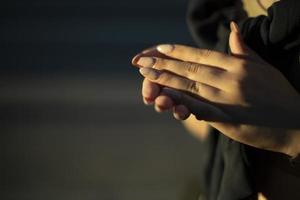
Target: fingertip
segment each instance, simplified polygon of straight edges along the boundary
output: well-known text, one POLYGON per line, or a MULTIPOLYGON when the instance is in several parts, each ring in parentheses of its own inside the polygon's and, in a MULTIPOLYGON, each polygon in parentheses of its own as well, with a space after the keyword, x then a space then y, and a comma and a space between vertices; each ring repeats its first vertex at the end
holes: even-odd
POLYGON ((161 53, 164 54, 168 54, 172 52, 174 50, 175 46, 171 44, 160 44, 162 45, 158 45, 156 49, 161 53))
POLYGON ((175 119, 180 121, 184 119, 181 119, 181 117, 178 113, 174 112, 173 111, 173 116, 175 119))
POLYGON ((171 98, 167 96, 163 95, 158 96, 155 100, 155 104, 159 107, 162 109, 160 110, 170 110, 174 105, 174 104, 171 98))
POLYGON ((158 51, 158 46, 160 45, 157 45, 153 46, 145 50, 144 50, 133 57, 131 61, 132 65, 136 66, 134 67, 139 67, 139 68, 142 66, 138 65, 138 60, 139 62, 140 57, 144 56, 145 57, 156 57, 167 58, 167 56, 162 53, 158 51))
POLYGON ((148 99, 153 100, 159 95, 161 89, 159 85, 148 80, 149 79, 144 79, 142 87, 142 96, 148 99))
POLYGON ((157 113, 162 113, 164 110, 159 107, 158 105, 154 105, 154 108, 157 113))
POLYGON ((131 62, 132 64, 133 65, 137 67, 139 67, 138 63, 137 65, 139 58, 143 55, 140 53, 136 55, 132 58, 131 62))
POLYGON ((189 116, 190 115, 185 115, 187 116, 183 115, 179 114, 180 113, 173 112, 173 115, 176 120, 182 121, 186 120, 189 116))
POLYGON ((178 105, 174 107, 173 113, 174 117, 178 120, 183 120, 187 119, 190 115, 191 114, 187 107, 183 105, 178 105))
POLYGON ((154 104, 154 100, 147 98, 143 97, 143 101, 145 105, 150 106, 148 105, 153 105, 154 104))
POLYGON ((144 56, 150 56, 158 54, 154 52, 157 52, 156 47, 155 45, 154 47, 152 47, 142 51, 143 52, 139 53, 133 57, 131 61, 132 65, 133 65, 137 67, 141 67, 138 63, 139 59, 144 56))
POLYGON ((239 33, 240 31, 239 32, 239 28, 237 24, 238 23, 236 23, 233 21, 231 21, 230 24, 230 28, 232 32, 239 33))
POLYGON ((245 44, 242 36, 240 33, 240 31, 237 24, 236 23, 232 21, 230 24, 230 27, 231 31, 229 37, 229 46, 232 54, 238 56, 247 56, 248 54, 248 50, 245 44))

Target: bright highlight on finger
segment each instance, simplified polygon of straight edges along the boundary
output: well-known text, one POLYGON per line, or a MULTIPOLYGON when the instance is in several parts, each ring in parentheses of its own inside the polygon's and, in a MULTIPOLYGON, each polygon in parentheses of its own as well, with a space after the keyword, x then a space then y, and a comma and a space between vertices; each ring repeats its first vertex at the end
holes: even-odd
POLYGON ((157 46, 157 50, 162 53, 167 54, 174 50, 175 46, 174 48, 174 45, 167 44, 164 44, 157 46))

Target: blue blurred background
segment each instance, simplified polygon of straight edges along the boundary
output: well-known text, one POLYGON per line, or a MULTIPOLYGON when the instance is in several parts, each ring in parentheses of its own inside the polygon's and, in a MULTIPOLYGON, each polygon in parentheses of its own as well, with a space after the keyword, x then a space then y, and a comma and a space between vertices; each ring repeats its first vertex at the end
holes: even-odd
POLYGON ((0 200, 76 199, 95 200, 146 200, 150 199, 179 200, 197 199, 198 191, 199 168, 198 154, 201 144, 186 132, 180 123, 174 120, 170 114, 156 114, 151 107, 147 107, 142 104, 140 92, 142 79, 130 62, 132 57, 141 50, 159 43, 172 43, 193 44, 185 22, 187 2, 183 0, 154 0, 150 1, 122 0, 115 1, 111 0, 10 0, 0 4, 0 65, 1 69, 0 82, 0 108, 1 128, 0 139, 1 143, 0 200))
POLYGON ((161 1, 157 0, 147 1, 127 0, 123 1, 103 0, 79 0, 75 1, 67 0, 10 0, 5 4, 2 3, 0 10, 1 20, 1 29, 0 38, 2 54, 1 59, 1 66, 10 71, 17 72, 29 71, 50 73, 63 71, 72 72, 92 72, 103 73, 107 71, 122 72, 130 71, 128 65, 132 56, 143 48, 162 42, 177 42, 190 43, 190 37, 185 24, 186 0, 167 0, 161 1))

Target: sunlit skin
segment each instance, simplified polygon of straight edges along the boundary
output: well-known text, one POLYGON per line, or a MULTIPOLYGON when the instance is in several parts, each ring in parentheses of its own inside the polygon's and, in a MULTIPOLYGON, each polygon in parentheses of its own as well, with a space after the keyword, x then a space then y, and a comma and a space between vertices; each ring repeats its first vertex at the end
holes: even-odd
POLYGON ((229 39, 229 43, 232 55, 228 55, 224 53, 178 45, 160 45, 144 53, 150 55, 149 51, 159 51, 163 57, 139 55, 132 62, 142 68, 141 73, 146 79, 143 84, 143 95, 146 102, 153 101, 157 111, 173 109, 174 116, 179 119, 187 119, 192 112, 200 120, 204 120, 211 126, 217 129, 225 135, 239 142, 259 148, 284 153, 294 158, 300 151, 300 128, 298 124, 300 117, 300 95, 277 69, 269 65, 245 45, 236 25, 232 23, 232 29, 229 39), (167 87, 172 89, 161 88, 161 86, 167 87))

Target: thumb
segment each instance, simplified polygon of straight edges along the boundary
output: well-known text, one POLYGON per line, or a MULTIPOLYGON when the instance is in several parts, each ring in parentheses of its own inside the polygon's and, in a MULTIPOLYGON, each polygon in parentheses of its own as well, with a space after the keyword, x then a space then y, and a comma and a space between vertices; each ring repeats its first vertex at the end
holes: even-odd
POLYGON ((256 53, 250 48, 246 45, 244 41, 238 26, 235 22, 231 21, 230 26, 231 31, 229 37, 229 46, 232 54, 236 56, 242 57, 246 57, 258 60, 263 61, 257 53, 256 53))
POLYGON ((233 55, 242 56, 249 56, 250 52, 249 53, 249 49, 244 42, 242 37, 240 33, 238 25, 234 22, 233 21, 230 23, 230 27, 231 31, 229 37, 229 45, 231 52, 233 55))
POLYGON ((254 51, 246 45, 240 32, 238 25, 234 22, 232 21, 230 24, 231 31, 229 37, 229 46, 232 54, 239 57, 244 57, 253 59, 264 63, 265 61, 254 51))

